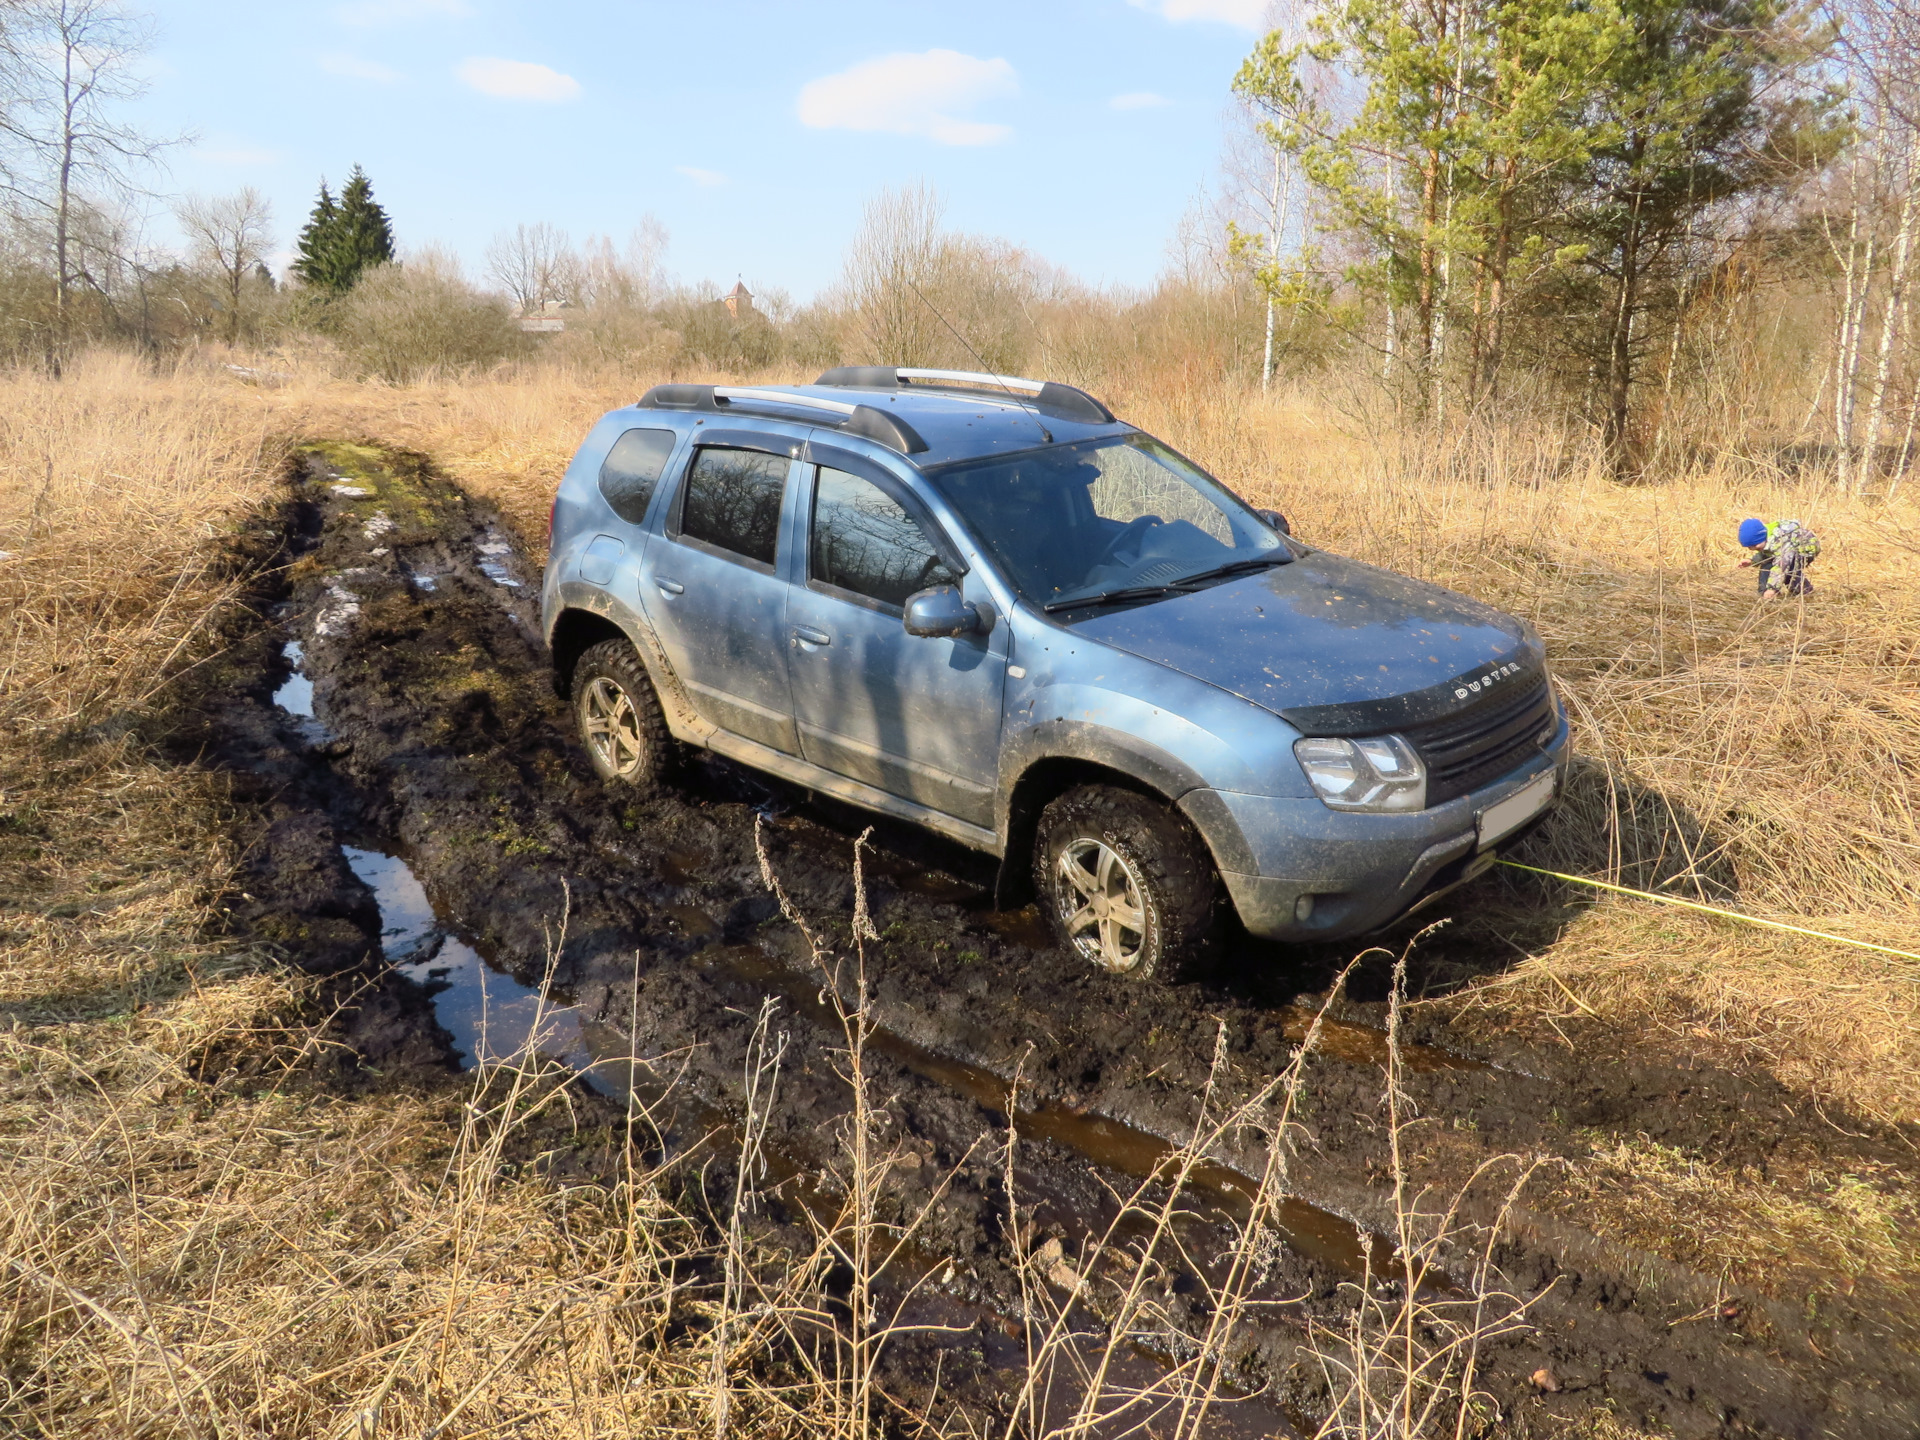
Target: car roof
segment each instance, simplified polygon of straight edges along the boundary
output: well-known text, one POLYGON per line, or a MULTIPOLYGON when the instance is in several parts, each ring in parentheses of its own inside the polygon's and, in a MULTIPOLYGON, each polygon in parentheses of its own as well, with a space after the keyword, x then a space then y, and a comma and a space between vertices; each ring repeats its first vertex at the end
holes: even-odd
POLYGON ((657 385, 623 414, 726 416, 726 424, 751 429, 755 422, 815 426, 880 444, 922 470, 1048 446, 1137 433, 1083 392, 1053 385, 1032 399, 1011 388, 1011 384, 1040 388, 1035 381, 1014 381, 1001 391, 976 385, 912 385, 846 383, 839 372, 829 372, 827 384, 749 387, 682 384, 657 385))
POLYGON ((1121 421, 1091 422, 1062 415, 1010 396, 981 391, 970 393, 810 385, 766 387, 821 399, 873 406, 906 422, 926 443, 927 449, 905 457, 922 470, 997 454, 1029 450, 1050 443, 1064 443, 1132 433, 1135 427, 1121 421))

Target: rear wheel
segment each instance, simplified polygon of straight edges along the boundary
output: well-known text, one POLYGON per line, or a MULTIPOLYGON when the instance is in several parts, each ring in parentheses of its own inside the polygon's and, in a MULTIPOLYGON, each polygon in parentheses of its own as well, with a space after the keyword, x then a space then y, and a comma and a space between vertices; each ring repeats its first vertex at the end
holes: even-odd
POLYGON ((1204 843, 1177 812, 1138 793, 1107 786, 1083 786, 1054 799, 1041 814, 1035 853, 1035 881, 1043 906, 1064 943, 1097 968, 1132 980, 1174 982, 1198 974, 1211 959, 1218 933, 1218 878, 1204 843))
POLYGON ((580 734, 596 772, 604 779, 650 793, 667 778, 677 757, 677 748, 667 728, 655 691, 633 647, 626 640, 612 639, 592 646, 579 657, 573 674, 572 703, 580 734))

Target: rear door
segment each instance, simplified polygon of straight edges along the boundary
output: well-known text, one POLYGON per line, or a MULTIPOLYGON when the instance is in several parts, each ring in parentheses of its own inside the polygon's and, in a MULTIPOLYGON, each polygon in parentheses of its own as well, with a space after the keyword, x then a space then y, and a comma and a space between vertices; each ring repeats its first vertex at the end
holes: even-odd
POLYGON ((669 499, 663 533, 648 546, 642 562, 640 593, 649 619, 674 670, 702 715, 724 729, 787 753, 799 754, 788 685, 787 644, 782 628, 788 584, 778 571, 781 535, 796 442, 750 433, 716 432, 697 439, 677 489, 669 499))
POLYGON ((827 769, 978 825, 991 827, 1009 627, 999 619, 988 634, 946 638, 914 638, 903 628, 903 602, 913 591, 953 582, 990 617, 995 611, 983 583, 967 573, 960 554, 900 479, 865 458, 813 444, 803 505, 807 527, 800 572, 789 594, 787 631, 793 704, 804 758, 827 769))

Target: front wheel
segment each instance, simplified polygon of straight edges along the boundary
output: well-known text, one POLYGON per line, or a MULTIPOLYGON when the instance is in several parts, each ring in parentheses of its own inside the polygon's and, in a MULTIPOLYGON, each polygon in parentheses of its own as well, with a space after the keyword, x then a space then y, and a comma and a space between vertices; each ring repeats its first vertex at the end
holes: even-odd
POLYGON ((633 647, 624 640, 606 640, 589 648, 580 656, 573 674, 572 703, 580 733, 594 768, 603 779, 628 785, 644 793, 656 789, 670 773, 678 750, 667 727, 655 691, 633 647))
POLYGON ((1056 798, 1041 814, 1035 853, 1035 883, 1043 905, 1065 944, 1099 969, 1136 981, 1176 982, 1199 973, 1210 959, 1218 938, 1218 878, 1205 844, 1177 812, 1138 793, 1107 786, 1082 786, 1056 798))

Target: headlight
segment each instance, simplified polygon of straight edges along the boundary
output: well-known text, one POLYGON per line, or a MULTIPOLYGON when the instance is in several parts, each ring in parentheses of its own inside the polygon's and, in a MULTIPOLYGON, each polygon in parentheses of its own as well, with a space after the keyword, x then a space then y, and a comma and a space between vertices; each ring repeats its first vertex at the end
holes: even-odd
POLYGON ((1330 738, 1303 738, 1294 743, 1295 754, 1318 795, 1331 809, 1359 811, 1418 811, 1425 808, 1427 775, 1424 764, 1412 747, 1397 735, 1357 740, 1330 738))

